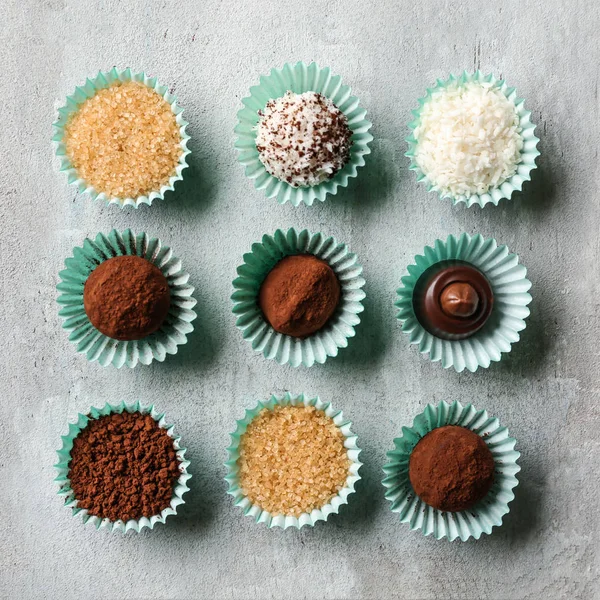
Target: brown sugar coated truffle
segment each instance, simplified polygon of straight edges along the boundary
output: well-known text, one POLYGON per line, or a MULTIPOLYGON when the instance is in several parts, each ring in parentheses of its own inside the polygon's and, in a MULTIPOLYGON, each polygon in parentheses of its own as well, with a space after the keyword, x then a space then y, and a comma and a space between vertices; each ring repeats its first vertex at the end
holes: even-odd
POLYGON ((422 438, 412 451, 409 461, 409 478, 415 493, 427 504, 442 511, 455 512, 468 509, 484 497, 488 492, 493 482, 494 472, 494 459, 484 440, 477 434, 464 427, 450 425, 436 428, 422 438))
POLYGON ((119 256, 107 260, 92 271, 84 286, 84 305, 85 311, 93 326, 108 337, 119 340, 137 340, 146 337, 159 329, 166 318, 170 307, 170 292, 167 279, 157 267, 147 260, 138 256, 119 256))
POLYGON ((349 474, 350 463, 342 432, 324 412, 312 406, 289 406, 276 406, 271 410, 264 409, 253 419, 240 439, 238 464, 240 487, 251 502, 274 515, 299 516, 316 508, 320 508, 330 501, 344 486, 349 474))
POLYGON ((266 319, 276 331, 295 337, 305 337, 321 329, 327 322, 335 311, 340 299, 340 284, 334 272, 326 262, 312 255, 292 255, 284 258, 270 271, 261 286, 258 298, 260 307, 266 319))

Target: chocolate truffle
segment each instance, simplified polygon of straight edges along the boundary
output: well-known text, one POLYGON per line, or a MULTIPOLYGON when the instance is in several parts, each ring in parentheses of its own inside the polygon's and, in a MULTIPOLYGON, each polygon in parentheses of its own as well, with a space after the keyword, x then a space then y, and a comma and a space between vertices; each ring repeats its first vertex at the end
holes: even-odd
POLYGON ((442 511, 454 512, 466 510, 486 496, 493 482, 494 474, 494 460, 491 452, 482 438, 470 430, 460 426, 449 425, 436 428, 422 438, 412 451, 409 461, 409 478, 415 493, 427 504, 442 511))
POLYGON ((428 332, 442 339, 458 340, 470 337, 483 327, 491 315, 494 300, 491 285, 483 273, 470 264, 456 261, 443 261, 427 269, 420 277, 415 287, 413 299, 413 305, 417 319, 428 332))
POLYGON ((347 450, 344 446, 345 436, 334 421, 322 411, 312 406, 296 406, 286 405, 262 410, 249 424, 240 439, 238 464, 239 472, 239 484, 244 494, 254 504, 274 515, 298 516, 323 507, 343 488, 349 475, 350 461, 347 450))
POLYGON ((499 189, 505 181, 517 173, 518 166, 522 159, 521 153, 524 145, 523 132, 515 100, 507 98, 500 84, 475 81, 456 81, 449 81, 430 90, 419 111, 418 123, 413 132, 415 143, 414 160, 428 180, 445 196, 469 198, 477 194, 482 195, 493 189, 499 189))
POLYGON ((157 515, 170 506, 173 495, 173 489, 180 475, 179 462, 173 440, 169 435, 150 415, 138 412, 130 413, 125 411, 120 414, 109 414, 90 420, 85 428, 74 438, 70 456, 68 479, 79 509, 87 509, 88 513, 113 522, 118 520, 127 521, 157 515))
POLYGON ((84 286, 84 306, 86 314, 93 326, 108 337, 119 340, 138 340, 150 335, 159 329, 168 315, 170 304, 170 292, 167 279, 157 267, 147 260, 138 256, 118 256, 105 261, 92 271, 84 286))
POLYGON ((300 94, 289 91, 281 98, 269 100, 264 110, 259 112, 259 121, 257 125, 256 144, 260 159, 268 173, 294 187, 312 187, 332 178, 349 161, 352 132, 348 125, 347 117, 337 108, 333 102, 321 94, 310 91, 300 94))
POLYGON ((312 255, 292 255, 284 258, 270 271, 261 286, 258 297, 259 305, 266 319, 275 330, 281 333, 300 338, 308 336, 322 328, 327 322, 335 311, 340 299, 340 284, 334 272, 326 262, 312 255))
POLYGON ((79 176, 98 191, 119 199, 134 198, 159 191, 175 174, 182 152, 180 126, 171 106, 158 92, 142 83, 134 81, 124 82, 116 81, 108 87, 97 91, 94 96, 84 101, 70 117, 65 127, 65 141, 66 155, 79 176))

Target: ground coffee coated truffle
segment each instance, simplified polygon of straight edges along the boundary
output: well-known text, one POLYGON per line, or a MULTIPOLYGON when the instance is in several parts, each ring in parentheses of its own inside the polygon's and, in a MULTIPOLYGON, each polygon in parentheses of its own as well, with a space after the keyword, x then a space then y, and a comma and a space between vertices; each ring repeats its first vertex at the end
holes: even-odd
POLYGON ((340 299, 340 284, 332 268, 324 261, 312 255, 294 255, 283 258, 268 274, 259 291, 259 305, 269 323, 276 331, 295 337, 305 337, 321 329, 327 322, 335 311, 340 299))
POLYGON ((124 412, 100 417, 90 422, 73 441, 68 477, 79 508, 87 509, 90 514, 113 521, 121 520, 125 521, 157 515, 170 505, 174 486, 180 474, 178 460, 172 439, 150 415, 124 412))
POLYGON ((472 506, 487 494, 493 482, 494 472, 494 459, 484 440, 477 434, 464 427, 450 425, 434 429, 420 440, 411 453, 409 461, 409 478, 415 492, 424 502, 439 510, 453 512, 464 510, 472 506))
POLYGON ((107 260, 92 271, 84 286, 84 305, 85 311, 93 326, 108 337, 119 340, 135 340, 144 338, 160 328, 168 314, 170 305, 170 292, 167 279, 155 265, 140 256, 119 256, 107 260))

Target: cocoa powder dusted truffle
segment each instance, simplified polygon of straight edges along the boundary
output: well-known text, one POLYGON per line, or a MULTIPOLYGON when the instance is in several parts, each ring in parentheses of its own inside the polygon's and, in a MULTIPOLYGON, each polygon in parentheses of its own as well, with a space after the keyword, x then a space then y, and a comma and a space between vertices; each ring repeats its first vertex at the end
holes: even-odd
POLYGON ((321 94, 310 92, 299 94, 288 91, 283 97, 269 101, 264 110, 259 112, 260 118, 257 127, 256 144, 260 160, 270 174, 294 187, 312 187, 334 176, 349 160, 352 133, 348 125, 346 116, 327 98, 321 94))
POLYGON ((87 426, 75 437, 71 451, 68 476, 78 508, 87 509, 89 514, 114 521, 121 520, 125 522, 159 514, 170 505, 174 487, 180 475, 179 464, 172 437, 150 416, 138 412, 130 413, 125 411, 120 414, 111 414, 90 420, 87 426))
POLYGON ((482 438, 471 430, 460 426, 449 425, 434 429, 422 438, 412 451, 409 461, 409 478, 414 491, 424 502, 437 509, 450 512, 466 510, 486 496, 492 485, 494 477, 494 459, 491 452, 482 438))
POLYGON ((84 287, 84 305, 85 311, 92 325, 106 336, 118 340, 134 340, 141 339, 157 331, 166 319, 170 306, 170 289, 166 278, 156 266, 147 260, 138 256, 119 256, 107 260, 99 265, 89 276, 84 287))
POLYGON ((312 255, 292 255, 284 258, 270 271, 261 286, 258 297, 259 305, 266 319, 276 331, 295 337, 306 337, 319 330, 325 325, 337 308, 340 297, 340 284, 332 268, 324 261, 312 255))

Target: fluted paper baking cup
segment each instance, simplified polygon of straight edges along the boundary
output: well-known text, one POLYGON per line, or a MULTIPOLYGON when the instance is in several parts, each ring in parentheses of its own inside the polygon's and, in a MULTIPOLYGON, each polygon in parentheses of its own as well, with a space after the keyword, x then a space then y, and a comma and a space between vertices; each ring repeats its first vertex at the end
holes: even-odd
POLYGON ((520 191, 524 183, 531 179, 531 173, 536 167, 536 159, 540 153, 537 147, 539 140, 534 134, 535 124, 531 122, 531 111, 526 110, 524 105, 525 101, 517 96, 515 88, 509 87, 505 81, 497 79, 491 74, 485 75, 478 71, 470 74, 465 71, 459 76, 450 75, 446 81, 439 79, 433 87, 427 89, 426 96, 418 100, 419 105, 418 109, 411 111, 414 118, 408 125, 411 132, 407 140, 409 149, 405 156, 410 157, 410 165, 409 169, 415 171, 418 182, 424 183, 430 192, 437 192, 440 198, 450 198, 454 205, 464 202, 469 207, 475 205, 482 207, 489 203, 497 205, 502 198, 510 199, 514 191, 520 191), (483 194, 473 194, 468 199, 465 195, 455 196, 448 192, 444 192, 425 175, 418 165, 415 158, 418 144, 413 132, 420 123, 420 116, 423 106, 430 100, 433 93, 455 83, 462 85, 469 82, 475 82, 491 84, 502 92, 515 107, 519 120, 523 142, 520 161, 515 174, 496 187, 483 194))
POLYGON ((351 430, 352 423, 344 418, 342 412, 334 409, 331 404, 322 402, 319 397, 308 398, 305 394, 293 395, 288 392, 282 396, 272 395, 268 401, 259 403, 253 410, 246 410, 244 418, 237 421, 236 430, 230 434, 232 444, 227 448, 228 459, 225 465, 227 472, 225 479, 228 484, 228 494, 233 496, 235 506, 239 506, 243 511, 244 515, 252 517, 257 523, 265 523, 269 528, 280 527, 284 529, 291 527, 299 529, 305 525, 312 526, 319 521, 326 521, 330 514, 337 514, 341 506, 348 503, 348 498, 355 490, 356 483, 360 480, 359 470, 362 464, 358 459, 361 450, 357 445, 357 437, 351 430), (276 405, 283 406, 312 406, 329 416, 345 437, 344 445, 350 461, 349 474, 344 486, 327 504, 308 513, 303 513, 299 517, 280 515, 273 515, 254 504, 244 495, 239 483, 239 471, 238 464, 240 439, 253 419, 260 414, 263 409, 272 410, 276 405))
POLYGON ((338 355, 338 349, 347 347, 349 338, 355 335, 355 328, 360 321, 359 315, 364 309, 362 302, 366 294, 362 289, 365 283, 361 275, 362 269, 355 254, 351 253, 346 245, 339 243, 332 237, 326 237, 321 233, 311 233, 306 230, 298 231, 291 227, 287 232, 278 229, 273 236, 264 235, 261 242, 253 243, 251 252, 243 255, 244 264, 237 268, 238 277, 233 281, 234 292, 231 297, 234 303, 233 312, 236 316, 236 326, 243 332, 243 337, 251 343, 253 349, 263 354, 265 358, 296 367, 302 364, 308 368, 315 363, 324 363, 328 357, 338 355), (327 262, 337 276, 341 289, 339 304, 335 312, 323 328, 303 339, 279 333, 266 321, 258 303, 258 296, 261 285, 266 276, 277 263, 287 255, 311 254, 327 262))
POLYGON ((447 538, 451 541, 458 537, 463 541, 473 538, 479 539, 482 534, 490 534, 494 526, 501 526, 503 517, 509 512, 509 504, 514 498, 513 489, 519 484, 516 475, 522 468, 516 463, 521 454, 515 450, 516 440, 510 436, 506 427, 501 427, 497 418, 489 416, 485 410, 476 410, 471 403, 464 406, 456 400, 451 405, 443 401, 436 406, 428 404, 425 411, 415 417, 412 428, 402 427, 402 436, 394 440, 394 450, 387 453, 389 461, 383 468, 385 475, 382 483, 386 489, 385 497, 392 503, 391 510, 400 514, 400 522, 409 524, 411 530, 420 529, 425 536, 432 534, 436 539, 447 538), (494 480, 488 494, 471 508, 457 512, 443 512, 428 505, 415 494, 409 479, 409 462, 411 453, 419 440, 432 430, 445 425, 455 425, 465 427, 482 437, 492 454, 495 463, 494 480))
POLYGON ((123 71, 114 68, 107 72, 99 72, 97 76, 92 79, 88 78, 83 86, 77 86, 75 92, 66 98, 66 104, 58 109, 59 117, 53 124, 54 132, 52 139, 55 149, 55 153, 60 162, 60 171, 66 173, 69 184, 74 184, 81 193, 87 192, 92 198, 105 201, 109 204, 117 204, 122 208, 126 206, 132 206, 136 208, 143 204, 151 205, 156 198, 163 199, 166 192, 174 189, 175 183, 183 178, 182 172, 188 166, 187 157, 191 152, 186 145, 190 137, 186 132, 187 123, 183 118, 183 109, 177 105, 177 99, 175 95, 169 93, 167 86, 160 85, 156 77, 150 77, 143 72, 134 73, 128 68, 123 71), (161 188, 148 194, 134 198, 119 198, 110 196, 103 192, 99 192, 90 184, 80 177, 68 158, 64 141, 65 127, 71 115, 79 110, 80 105, 93 96, 100 90, 110 87, 116 81, 126 82, 131 81, 142 83, 159 94, 170 105, 179 127, 181 138, 180 146, 182 151, 175 172, 161 188))
POLYGON ((166 518, 177 513, 178 507, 185 503, 183 496, 189 489, 187 483, 192 476, 187 470, 190 463, 185 458, 186 449, 180 444, 180 437, 174 435, 174 426, 167 424, 163 413, 159 413, 152 405, 145 407, 138 401, 129 405, 123 402, 117 405, 106 404, 101 408, 92 407, 86 414, 78 413, 76 423, 70 423, 67 435, 61 436, 63 446, 57 452, 59 459, 55 467, 59 473, 55 480, 59 486, 59 494, 64 500, 65 506, 71 508, 73 516, 80 515, 85 523, 90 523, 97 529, 107 529, 111 531, 120 531, 124 533, 131 531, 139 532, 145 528, 153 529, 157 523, 165 523, 166 518), (170 506, 162 510, 160 514, 125 522, 121 520, 113 521, 89 514, 88 510, 78 507, 77 500, 71 487, 69 477, 69 466, 74 440, 82 430, 86 428, 90 421, 114 413, 121 413, 125 411, 131 413, 138 412, 151 415, 161 428, 165 429, 168 435, 173 439, 173 443, 179 463, 180 475, 174 487, 170 506))
POLYGON ((296 207, 302 203, 311 206, 315 200, 324 201, 328 194, 335 195, 340 187, 346 187, 350 178, 357 177, 357 169, 365 164, 364 157, 371 152, 369 145, 373 138, 369 131, 371 124, 366 118, 366 110, 360 107, 359 100, 351 94, 351 88, 342 84, 340 76, 334 76, 329 68, 320 68, 314 63, 307 65, 301 61, 294 65, 287 63, 280 69, 273 69, 269 75, 260 77, 260 84, 250 88, 250 95, 242 100, 244 108, 238 112, 238 122, 234 130, 237 135, 235 146, 239 153, 238 160, 245 168, 246 176, 254 180, 255 189, 264 190, 268 198, 275 197, 280 204, 289 202, 296 207), (256 144, 256 127, 259 120, 259 111, 263 110, 269 100, 282 97, 289 91, 299 94, 311 91, 321 94, 330 99, 347 118, 349 127, 352 132, 350 154, 347 164, 330 179, 312 187, 295 187, 270 175, 260 160, 256 144))
POLYGON ((178 346, 186 343, 188 334, 193 331, 192 321, 197 317, 192 309, 197 302, 192 296, 194 288, 188 284, 189 275, 182 270, 181 260, 173 256, 171 249, 156 238, 150 238, 143 232, 136 235, 129 229, 121 233, 114 229, 107 235, 99 233, 94 240, 87 238, 81 247, 73 249, 73 256, 65 260, 66 269, 59 273, 61 281, 56 287, 60 294, 57 301, 62 307, 58 314, 64 319, 63 328, 69 331, 69 339, 77 345, 77 351, 85 353, 89 361, 97 361, 103 366, 112 365, 119 368, 125 365, 133 369, 138 363, 149 364, 154 360, 163 362, 167 354, 176 354, 178 346), (105 260, 122 255, 136 255, 146 259, 158 267, 167 279, 171 296, 171 302, 167 318, 158 331, 140 340, 121 341, 110 338, 96 329, 89 320, 84 308, 83 296, 85 282, 92 271, 105 260))
POLYGON ((502 353, 510 352, 511 345, 520 339, 519 332, 526 328, 525 319, 531 314, 528 305, 532 299, 528 291, 532 284, 526 277, 527 269, 519 263, 519 256, 511 254, 505 245, 498 246, 495 239, 485 239, 479 234, 472 236, 464 233, 458 238, 451 235, 444 241, 437 239, 432 247, 426 247, 423 254, 415 257, 415 263, 407 267, 408 274, 401 279, 402 285, 397 291, 398 298, 394 305, 399 309, 397 317, 402 324, 402 331, 409 335, 411 344, 416 344, 422 354, 428 354, 431 361, 441 361, 443 368, 452 368, 461 373, 465 368, 473 372, 479 367, 488 368, 492 361, 500 361, 502 353), (492 313, 483 328, 468 338, 455 341, 441 339, 428 332, 420 323, 415 313, 413 303, 414 290, 418 280, 428 268, 443 261, 466 262, 479 269, 491 284, 494 300, 492 313))

